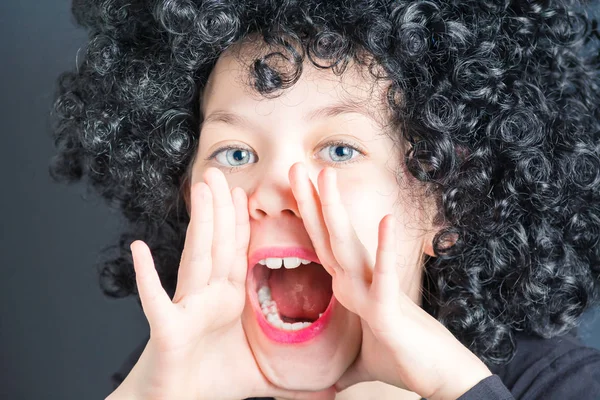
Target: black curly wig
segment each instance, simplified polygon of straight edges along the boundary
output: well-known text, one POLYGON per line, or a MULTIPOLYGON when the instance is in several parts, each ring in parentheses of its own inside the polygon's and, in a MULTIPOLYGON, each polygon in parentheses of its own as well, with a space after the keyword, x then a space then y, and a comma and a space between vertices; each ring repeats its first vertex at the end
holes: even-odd
POLYGON ((326 0, 73 0, 72 10, 78 24, 89 30, 89 44, 76 69, 60 75, 53 113, 53 133, 58 151, 49 169, 55 180, 73 182, 86 178, 94 189, 128 220, 126 231, 100 268, 100 281, 105 294, 115 297, 138 295, 129 244, 136 239, 143 239, 151 248, 165 290, 173 297, 188 218, 182 193, 197 146, 200 123, 200 94, 221 52, 252 33, 263 38, 270 52, 250 62, 253 89, 266 96, 275 96, 298 80, 305 60, 341 75, 351 60, 360 63, 379 79, 390 81, 388 97, 393 133, 406 144, 405 167, 435 195, 444 224, 433 243, 438 257, 427 260, 423 294, 425 308, 485 362, 499 364, 509 361, 515 352, 514 333, 521 331, 549 338, 575 328, 582 313, 600 299, 600 60, 598 26, 590 11, 598 5, 564 0, 466 0, 456 1, 326 0), (291 68, 277 69, 283 59, 291 68))

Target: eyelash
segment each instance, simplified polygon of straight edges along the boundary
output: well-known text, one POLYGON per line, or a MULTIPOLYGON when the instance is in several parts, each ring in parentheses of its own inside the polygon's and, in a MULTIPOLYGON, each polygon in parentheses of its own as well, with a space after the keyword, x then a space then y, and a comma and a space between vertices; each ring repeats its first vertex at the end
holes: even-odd
MULTIPOLYGON (((357 152, 359 156, 346 161, 333 162, 325 161, 331 165, 344 165, 353 163, 359 160, 366 155, 366 152, 361 149, 360 146, 350 142, 342 140, 333 140, 322 145, 317 152, 318 154, 324 149, 331 146, 340 146, 347 147, 357 152)), ((211 155, 204 160, 209 161, 214 160, 218 154, 224 151, 231 150, 243 150, 255 153, 248 147, 237 145, 226 145, 217 149, 211 153, 211 155)), ((222 166, 228 169, 232 172, 247 165, 247 164, 239 166, 222 166)), ((258 155, 257 160, 258 162, 258 155)))

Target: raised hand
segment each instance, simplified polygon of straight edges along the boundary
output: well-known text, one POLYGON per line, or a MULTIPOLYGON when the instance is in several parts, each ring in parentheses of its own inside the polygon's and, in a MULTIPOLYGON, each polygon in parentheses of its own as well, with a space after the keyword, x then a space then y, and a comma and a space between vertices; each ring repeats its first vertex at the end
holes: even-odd
POLYGON ((247 268, 247 251, 250 233, 247 199, 245 192, 238 187, 230 192, 224 176, 218 169, 210 168, 204 175, 205 182, 195 183, 191 189, 191 215, 180 265, 176 291, 172 302, 162 287, 149 249, 143 241, 136 241, 131 245, 141 303, 150 326, 150 339, 138 362, 122 384, 108 399, 238 399, 257 396, 279 396, 294 399, 331 399, 334 393, 301 393, 277 389, 266 380, 258 367, 247 342, 240 320, 245 301, 245 284, 247 268))
POLYGON ((377 380, 411 391, 430 399, 455 399, 491 373, 483 363, 454 337, 445 327, 416 304, 403 292, 399 265, 396 252, 395 223, 393 215, 387 215, 380 221, 379 228, 378 246, 374 263, 353 229, 337 188, 335 169, 324 168, 318 176, 318 192, 310 180, 302 164, 295 164, 290 171, 290 183, 304 223, 323 267, 331 274, 334 296, 344 307, 360 316, 363 334, 361 352, 353 365, 335 385, 339 391, 359 382, 377 380))

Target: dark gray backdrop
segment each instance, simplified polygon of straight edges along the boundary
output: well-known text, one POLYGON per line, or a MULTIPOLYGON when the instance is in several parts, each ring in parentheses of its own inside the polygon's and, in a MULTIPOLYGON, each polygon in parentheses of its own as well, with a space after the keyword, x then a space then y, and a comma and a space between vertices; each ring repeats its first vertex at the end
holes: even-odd
MULTIPOLYGON (((52 100, 55 79, 61 71, 74 67, 78 49, 85 44, 86 33, 75 28, 70 15, 70 0, 1 0, 0 5, 0 33, 1 79, 0 105, 2 137, 0 181, 3 214, 0 260, 2 271, 0 282, 0 399, 49 399, 74 400, 104 398, 110 391, 109 376, 148 332, 146 320, 133 299, 115 300, 104 298, 98 286, 95 266, 100 250, 118 239, 119 217, 93 196, 86 196, 82 185, 70 187, 51 183, 47 173, 47 164, 53 153, 53 146, 48 131, 48 113, 52 100)), ((584 341, 600 349, 600 319, 590 314, 582 327, 584 341)))

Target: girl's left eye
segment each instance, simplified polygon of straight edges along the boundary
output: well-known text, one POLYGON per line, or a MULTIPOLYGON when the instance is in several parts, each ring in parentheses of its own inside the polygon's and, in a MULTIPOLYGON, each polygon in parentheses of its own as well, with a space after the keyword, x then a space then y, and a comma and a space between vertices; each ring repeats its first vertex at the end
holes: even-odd
POLYGON ((327 161, 340 164, 351 162, 361 156, 365 154, 355 147, 347 143, 343 142, 335 142, 333 143, 329 143, 322 148, 318 153, 319 157, 327 161))

